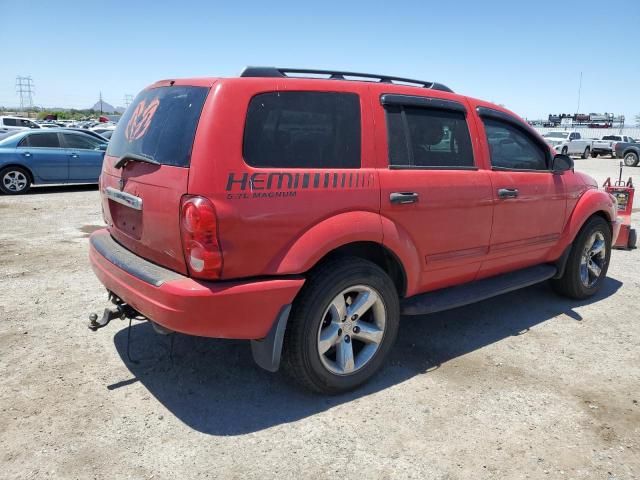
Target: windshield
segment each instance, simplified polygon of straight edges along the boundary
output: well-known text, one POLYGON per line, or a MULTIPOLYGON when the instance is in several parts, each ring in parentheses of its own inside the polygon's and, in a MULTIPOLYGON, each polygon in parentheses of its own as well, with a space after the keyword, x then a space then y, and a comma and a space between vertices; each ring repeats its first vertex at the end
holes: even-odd
POLYGON ((545 134, 544 133, 543 137, 548 138, 566 138, 568 135, 568 133, 564 132, 549 132, 545 134))
POLYGON ((189 167, 192 146, 198 121, 209 89, 205 87, 181 86, 169 86, 144 90, 136 98, 121 118, 110 140, 107 155, 121 157, 126 154, 139 155, 156 161, 161 164, 185 167, 189 167))

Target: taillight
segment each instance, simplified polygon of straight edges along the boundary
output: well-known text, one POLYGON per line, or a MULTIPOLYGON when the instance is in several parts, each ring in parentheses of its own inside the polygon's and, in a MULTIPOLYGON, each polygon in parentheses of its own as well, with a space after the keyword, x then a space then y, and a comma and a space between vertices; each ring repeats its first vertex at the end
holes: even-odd
POLYGON ((616 143, 618 142, 613 142, 612 141, 611 146, 612 151, 615 151, 616 143))
POLYGON ((192 277, 207 279, 216 279, 220 277, 222 266, 222 257, 218 235, 217 217, 214 206, 208 199, 197 196, 186 196, 182 198, 180 223, 184 253, 188 268, 192 277))

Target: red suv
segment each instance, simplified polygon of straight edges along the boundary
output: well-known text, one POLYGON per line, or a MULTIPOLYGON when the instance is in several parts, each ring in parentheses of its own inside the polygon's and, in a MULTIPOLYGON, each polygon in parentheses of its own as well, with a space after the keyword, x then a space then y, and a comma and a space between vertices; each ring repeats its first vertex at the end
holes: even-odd
MULTIPOLYGON (((437 312, 550 279, 556 291, 574 298, 590 297, 600 288, 607 271, 612 241, 618 232, 615 200, 587 176, 573 171, 571 158, 553 153, 544 140, 519 117, 496 105, 456 94, 442 84, 393 77, 345 72, 248 67, 239 78, 204 78, 160 81, 143 90, 123 116, 108 146, 100 181, 105 228, 92 234, 90 246, 91 265, 121 314, 145 316, 161 331, 212 337, 250 340, 255 361, 263 368, 275 372, 281 363, 303 385, 319 392, 338 393, 358 386, 378 371, 393 345, 401 316, 437 312)), ((92 327, 104 325, 107 315, 92 327)))

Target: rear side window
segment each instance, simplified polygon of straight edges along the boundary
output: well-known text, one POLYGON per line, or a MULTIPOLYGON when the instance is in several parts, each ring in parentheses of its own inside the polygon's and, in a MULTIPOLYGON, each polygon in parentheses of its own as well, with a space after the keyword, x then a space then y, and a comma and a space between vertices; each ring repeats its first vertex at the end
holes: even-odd
POLYGON ((183 86, 169 86, 148 89, 139 94, 122 117, 109 143, 107 154, 116 157, 121 157, 126 154, 135 154, 148 157, 164 165, 189 167, 192 147, 197 126, 209 89, 205 87, 183 86))
POLYGON ((490 151, 491 161, 492 167, 500 169, 531 170, 548 170, 547 161, 547 154, 540 145, 519 129, 507 123, 492 119, 483 119, 490 151))
POLYGON ((248 109, 243 142, 243 155, 247 164, 254 167, 307 168, 359 168, 361 163, 360 156, 361 147, 360 104, 358 95, 350 93, 304 92, 272 92, 257 95, 251 99, 248 109))
POLYGON ((405 106, 388 105, 386 109, 389 150, 389 162, 390 166, 410 168, 414 167, 431 168, 468 168, 474 166, 474 161, 469 132, 464 112, 405 106))
POLYGON ((20 142, 19 146, 24 147, 24 146, 40 148, 60 148, 59 138, 57 133, 38 133, 36 134, 32 134, 27 136, 20 142))
POLYGON ((6 126, 18 126, 18 123, 16 119, 8 118, 4 118, 3 120, 3 124, 6 126))

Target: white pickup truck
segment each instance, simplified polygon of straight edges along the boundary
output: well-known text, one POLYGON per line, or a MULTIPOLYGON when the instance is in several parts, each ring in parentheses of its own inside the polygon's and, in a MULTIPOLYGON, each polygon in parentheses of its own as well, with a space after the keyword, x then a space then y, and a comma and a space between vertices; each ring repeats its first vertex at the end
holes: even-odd
POLYGON ((615 159, 615 144, 618 142, 630 143, 634 143, 636 141, 634 139, 625 135, 607 135, 603 136, 601 140, 595 140, 592 147, 591 152, 592 157, 596 157, 599 155, 610 155, 615 159))
POLYGON ((582 138, 580 133, 576 131, 554 131, 543 134, 543 138, 554 148, 557 153, 569 155, 580 155, 583 159, 589 157, 592 150, 593 139, 582 138))

